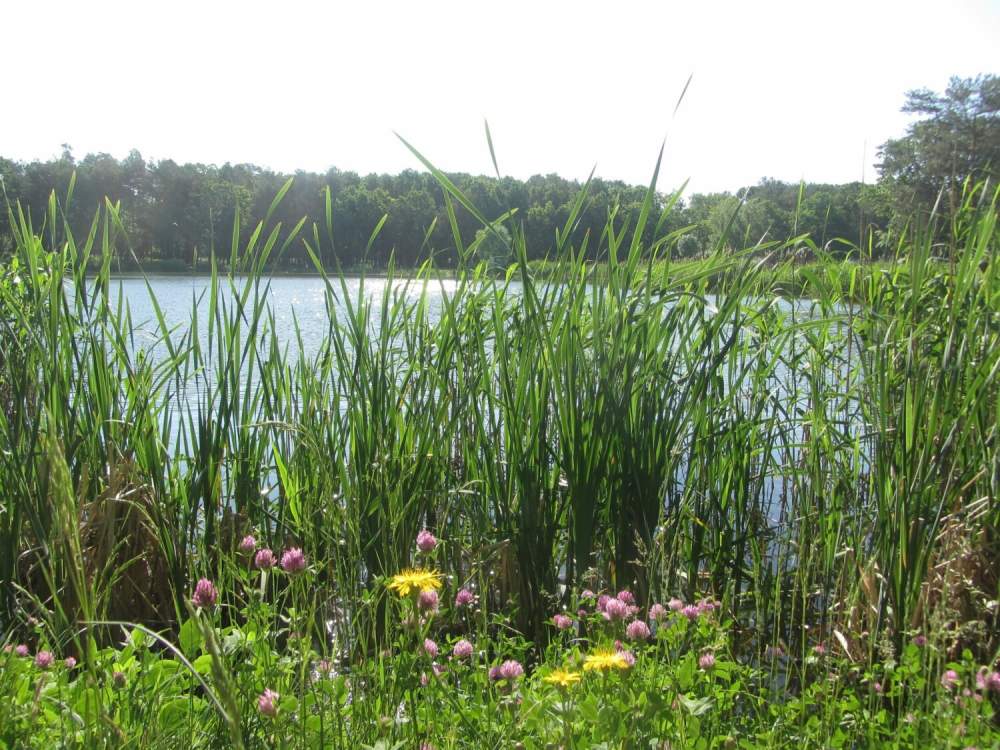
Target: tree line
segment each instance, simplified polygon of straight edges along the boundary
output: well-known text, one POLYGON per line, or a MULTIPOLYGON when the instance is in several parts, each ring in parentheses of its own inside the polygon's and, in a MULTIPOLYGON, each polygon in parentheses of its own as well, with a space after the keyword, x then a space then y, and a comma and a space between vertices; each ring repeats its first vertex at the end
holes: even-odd
MULTIPOLYGON (((95 213, 106 197, 117 205, 132 250, 141 262, 152 261, 180 270, 215 251, 227 258, 235 220, 245 241, 290 176, 295 178, 271 219, 290 229, 302 220, 326 228, 326 187, 330 190, 333 224, 332 240, 320 231, 320 253, 328 266, 383 268, 392 256, 399 267, 414 267, 435 253, 435 262, 446 267, 457 262, 456 241, 450 228, 446 198, 431 174, 407 170, 397 175, 377 174, 362 175, 333 168, 323 174, 301 171, 288 175, 249 164, 226 165, 179 164, 169 159, 147 162, 136 150, 120 161, 107 154, 90 154, 77 161, 67 148, 59 159, 23 163, 0 158, 0 170, 8 199, 30 212, 33 226, 40 227, 51 190, 63 197, 75 172, 75 186, 66 214, 75 236, 85 236, 95 213), (386 218, 374 239, 371 233, 386 218)), ((732 238, 785 238, 794 232, 812 234, 818 242, 858 241, 863 219, 860 210, 861 185, 799 185, 766 179, 747 191, 693 195, 679 202, 659 231, 664 234, 690 226, 674 250, 678 256, 695 256, 715 249, 727 230, 732 238)), ((492 220, 513 209, 512 220, 523 230, 531 258, 544 258, 554 247, 556 232, 563 229, 582 184, 551 174, 522 180, 449 173, 449 178, 487 218, 492 220)), ((647 188, 594 178, 574 236, 580 240, 589 234, 588 247, 597 258, 609 211, 615 211, 620 226, 636 219, 647 188)), ((455 203, 451 204, 466 244, 482 226, 473 215, 455 203)), ((309 260, 304 247, 292 245, 281 260, 285 268, 308 267, 309 260)), ((0 233, 10 243, 8 217, 1 216, 0 233)), ((670 198, 658 193, 659 209, 670 198)))
MULTIPOLYGON (((62 198, 75 175, 72 201, 62 207, 75 236, 86 236, 95 212, 107 199, 117 206, 128 240, 128 252, 119 246, 118 258, 164 269, 185 270, 214 251, 227 258, 235 223, 244 242, 290 177, 295 178, 271 218, 287 229, 298 225, 326 227, 328 189, 333 233, 319 232, 317 251, 328 268, 384 268, 391 259, 400 267, 415 267, 433 254, 437 264, 446 267, 456 264, 460 252, 448 218, 453 211, 464 243, 470 242, 482 224, 461 206, 448 201, 431 174, 409 170, 396 174, 359 174, 332 168, 323 173, 301 171, 288 175, 251 164, 180 164, 170 159, 147 161, 137 150, 120 160, 102 152, 77 159, 66 145, 58 159, 24 162, 0 157, 0 179, 9 207, 20 207, 38 230, 51 192, 62 198)), ((728 245, 738 246, 808 234, 816 245, 838 255, 857 245, 878 251, 891 249, 890 235, 946 197, 955 198, 963 180, 995 177, 1000 158, 1000 77, 982 76, 972 79, 954 79, 942 95, 926 90, 908 92, 904 110, 923 116, 904 135, 881 146, 878 183, 799 184, 767 179, 739 191, 689 195, 677 202, 664 224, 648 223, 646 231, 663 235, 680 230, 672 250, 675 257, 695 257, 728 245)), ((490 221, 514 209, 511 219, 524 234, 530 260, 550 254, 582 187, 580 183, 550 173, 523 180, 456 173, 447 176, 490 221)), ((635 221, 647 188, 594 178, 573 236, 595 260, 600 258, 609 211, 619 227, 635 221)), ((279 261, 290 270, 312 267, 304 246, 293 243, 279 261)), ((0 253, 13 247, 9 215, 0 210, 0 253)), ((489 260, 504 263, 503 249, 491 244, 489 260)), ((654 209, 663 207, 671 196, 658 193, 654 209)))

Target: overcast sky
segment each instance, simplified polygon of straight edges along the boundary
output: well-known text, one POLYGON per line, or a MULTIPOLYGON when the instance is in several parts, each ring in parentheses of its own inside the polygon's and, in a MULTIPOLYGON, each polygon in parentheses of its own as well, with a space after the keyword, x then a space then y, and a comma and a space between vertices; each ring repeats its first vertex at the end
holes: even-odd
POLYGON ((341 169, 369 173, 421 167, 392 134, 396 130, 446 171, 492 172, 482 121, 489 120, 501 173, 521 178, 543 172, 583 179, 595 164, 600 177, 648 183, 661 140, 668 137, 661 190, 691 178, 689 192, 733 189, 767 176, 792 181, 842 182, 873 178, 877 145, 904 132, 909 117, 898 112, 906 90, 923 86, 942 90, 950 77, 1000 72, 1000 0, 769 2, 557 2, 401 1, 143 2, 1 0, 4 31, 0 55, 4 75, 0 155, 22 160, 51 158, 68 142, 77 157, 102 150, 120 158, 136 147, 147 158, 211 163, 250 162, 282 171, 341 169), (673 109, 689 76, 692 82, 676 116, 673 109))

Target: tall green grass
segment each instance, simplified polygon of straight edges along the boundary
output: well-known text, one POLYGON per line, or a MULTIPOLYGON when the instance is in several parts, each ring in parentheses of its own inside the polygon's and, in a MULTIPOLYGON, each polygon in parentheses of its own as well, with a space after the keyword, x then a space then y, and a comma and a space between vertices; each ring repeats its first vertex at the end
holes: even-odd
POLYGON ((439 561, 456 582, 476 586, 489 607, 514 606, 517 629, 542 645, 546 618, 583 586, 634 587, 648 602, 673 595, 717 597, 740 627, 748 653, 778 644, 801 653, 814 641, 835 638, 857 659, 936 624, 988 657, 997 651, 997 565, 998 399, 1000 288, 997 284, 997 195, 984 185, 970 191, 952 231, 953 256, 940 263, 930 233, 902 242, 894 265, 854 268, 824 257, 802 269, 786 258, 810 241, 800 237, 680 265, 670 259, 680 234, 659 234, 651 246, 641 240, 648 225, 661 227, 677 196, 664 201, 651 189, 638 217, 610 216, 602 237, 579 236, 574 226, 587 201, 586 185, 552 248, 552 263, 535 273, 515 214, 489 220, 435 169, 451 208, 454 241, 465 262, 433 311, 434 266, 377 285, 326 274, 327 330, 314 358, 302 354, 300 329, 281 329, 267 303, 269 258, 300 242, 316 257, 323 232, 333 236, 333 216, 310 232, 262 221, 244 246, 234 231, 227 274, 213 270, 205 301, 192 300, 190 326, 170 328, 149 286, 162 358, 141 353, 128 301, 113 294, 112 257, 129 249, 115 205, 103 206, 86 238, 73 238, 63 217, 73 196, 51 197, 44 227, 33 227, 19 206, 10 207, 16 249, 0 286, 0 487, 0 625, 14 631, 40 621, 56 643, 107 639, 105 620, 137 620, 176 639, 192 580, 203 574, 234 590, 221 559, 249 530, 275 549, 295 543, 321 564, 309 614, 318 640, 356 656, 372 652, 384 636, 388 614, 379 578, 413 563, 412 538, 425 525, 445 541, 439 561), (460 236, 455 210, 473 211, 488 232, 506 226, 516 263, 502 279, 474 263, 477 239, 460 236), (812 299, 787 298, 792 275, 812 299), (603 263, 585 263, 596 243, 603 263), (99 256, 100 272, 85 272, 99 256))

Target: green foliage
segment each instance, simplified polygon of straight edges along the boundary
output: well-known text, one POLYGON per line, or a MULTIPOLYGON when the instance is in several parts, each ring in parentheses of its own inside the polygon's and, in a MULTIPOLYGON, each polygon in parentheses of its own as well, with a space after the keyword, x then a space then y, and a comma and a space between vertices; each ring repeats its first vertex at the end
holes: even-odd
MULTIPOLYGON (((236 216, 241 243, 246 243, 258 222, 266 216, 272 199, 289 177, 251 165, 177 164, 169 159, 148 163, 135 151, 120 162, 106 154, 92 154, 77 162, 69 152, 58 161, 22 163, 0 158, 0 175, 8 201, 38 210, 54 187, 62 193, 76 174, 75 200, 64 208, 66 220, 77 237, 86 234, 94 211, 107 198, 116 206, 129 242, 113 246, 114 269, 155 271, 206 270, 213 246, 222 262, 236 216)), ((399 268, 416 269, 433 254, 438 267, 453 268, 459 264, 459 249, 453 239, 445 196, 431 175, 407 170, 398 175, 359 175, 332 169, 324 175, 300 171, 271 218, 289 229, 305 217, 307 224, 325 224, 325 190, 330 190, 333 231, 314 247, 325 269, 386 269, 391 260, 399 268), (369 244, 372 228, 387 217, 379 234, 369 244)), ((796 233, 810 233, 822 246, 832 240, 860 243, 873 224, 885 228, 884 216, 861 216, 858 185, 796 185, 765 179, 751 190, 730 231, 723 237, 730 219, 742 202, 731 194, 693 195, 688 206, 681 202, 664 214, 661 235, 691 226, 679 249, 686 256, 710 254, 716 247, 767 238, 782 241, 796 233)), ((534 176, 525 181, 451 173, 448 177, 489 222, 511 210, 532 260, 555 256, 556 236, 573 213, 572 236, 595 261, 610 213, 616 231, 625 231, 639 217, 646 190, 616 181, 591 179, 583 205, 574 213, 574 203, 582 185, 553 175, 534 176)), ((312 272, 312 262, 300 246, 294 245, 272 263, 287 271, 312 272)), ((482 249, 494 268, 505 268, 513 256, 511 243, 492 237, 482 249)), ((460 204, 455 210, 455 222, 467 243, 482 229, 478 218, 460 204)), ((0 254, 13 248, 13 227, 0 214, 0 254)), ((642 232, 647 246, 655 240, 652 222, 642 232)), ((656 210, 661 213, 670 196, 655 195, 656 210)), ((28 215, 37 224, 42 217, 28 215)))
POLYGON ((477 230, 475 239, 471 246, 474 250, 476 260, 485 263, 489 270, 504 272, 513 261, 513 246, 510 233, 505 226, 501 225, 490 230, 483 229, 477 230))
POLYGON ((903 137, 886 141, 879 149, 881 181, 890 193, 894 212, 900 220, 919 212, 923 221, 943 193, 945 210, 950 214, 956 213, 962 198, 964 182, 980 182, 989 178, 995 180, 1000 171, 1000 75, 981 75, 965 79, 953 77, 942 94, 922 88, 908 92, 902 111, 915 114, 921 118, 912 123, 903 137))
MULTIPOLYGON (((992 746, 1000 736, 994 724, 993 694, 982 682, 983 672, 967 652, 958 661, 942 663, 930 647, 907 646, 900 658, 862 669, 842 655, 811 655, 800 662, 781 655, 746 660, 736 657, 737 638, 731 623, 707 611, 691 619, 677 611, 653 618, 653 635, 615 650, 614 639, 625 639, 625 623, 605 620, 590 598, 577 601, 583 615, 522 674, 491 675, 501 663, 522 657, 530 645, 475 625, 477 613, 445 607, 417 621, 416 596, 390 602, 390 643, 369 658, 347 665, 297 635, 316 600, 313 572, 298 573, 285 594, 270 595, 269 582, 282 572, 248 572, 244 558, 224 561, 241 604, 192 612, 187 625, 208 635, 182 651, 164 647, 158 637, 139 627, 117 626, 118 645, 95 652, 85 665, 60 659, 41 667, 32 655, 0 654, 0 746, 212 747, 281 748, 414 747, 454 748, 549 747, 623 748, 668 746, 687 748, 854 747, 887 748, 992 746), (452 653, 459 638, 443 634, 453 628, 473 644, 470 655, 452 653), (588 669, 599 653, 615 654, 617 668, 588 669), (426 638, 436 637, 437 655, 426 651, 426 638)), ((492 622, 510 626, 500 614, 492 622)))

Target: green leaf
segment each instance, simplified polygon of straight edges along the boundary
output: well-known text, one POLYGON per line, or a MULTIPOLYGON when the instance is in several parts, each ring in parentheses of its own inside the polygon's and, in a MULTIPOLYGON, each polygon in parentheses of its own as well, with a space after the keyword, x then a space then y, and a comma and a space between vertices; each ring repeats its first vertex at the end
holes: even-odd
POLYGON ((199 699, 178 696, 167 700, 160 709, 158 715, 158 722, 162 732, 180 731, 184 729, 189 713, 193 708, 195 702, 200 702, 199 699))
POLYGON ((209 654, 203 654, 193 661, 193 665, 195 669, 199 674, 206 675, 211 672, 212 662, 212 656, 209 654))
POLYGON ((579 702, 578 709, 580 715, 585 721, 592 722, 597 722, 599 715, 599 705, 595 697, 591 694, 586 700, 579 702))
POLYGON ((498 167, 493 143, 489 126, 488 121, 484 120, 486 136, 491 158, 497 178, 500 179, 501 175, 498 167))
POLYGON ((193 658, 199 654, 204 642, 203 636, 198 626, 197 622, 190 618, 181 626, 178 636, 179 643, 182 653, 189 659, 193 658))
POLYGON ((177 674, 182 668, 180 662, 170 659, 160 659, 155 662, 146 669, 145 673, 145 677, 154 685, 177 674))

